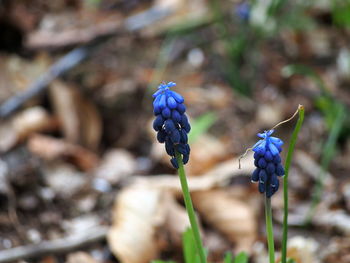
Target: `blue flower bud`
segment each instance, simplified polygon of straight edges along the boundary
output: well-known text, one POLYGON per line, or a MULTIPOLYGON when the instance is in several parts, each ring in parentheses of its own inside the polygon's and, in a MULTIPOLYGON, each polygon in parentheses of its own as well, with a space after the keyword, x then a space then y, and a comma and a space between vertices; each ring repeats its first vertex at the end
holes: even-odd
POLYGON ((189 160, 189 154, 185 154, 187 155, 183 155, 183 163, 186 164, 187 164, 187 163, 189 160))
POLYGON ((173 145, 171 141, 170 140, 166 140, 165 143, 165 147, 167 154, 171 156, 175 156, 175 150, 173 145))
POLYGON ((172 97, 168 97, 168 98, 167 102, 170 109, 175 109, 177 106, 177 104, 174 98, 172 97))
POLYGON ((251 179, 252 182, 258 182, 259 180, 259 175, 260 169, 258 168, 256 168, 253 173, 251 179))
POLYGON ((160 95, 160 99, 158 104, 160 108, 160 109, 164 109, 166 106, 166 95, 162 94, 164 95, 160 95))
POLYGON ((190 124, 188 123, 186 123, 183 127, 183 128, 188 134, 190 132, 191 128, 190 124))
POLYGON ((266 168, 267 164, 264 158, 262 156, 258 161, 258 167, 261 168, 266 168))
POLYGON ((159 108, 154 108, 153 112, 155 116, 161 113, 161 109, 158 107, 159 108))
POLYGON ((153 128, 156 132, 157 131, 161 130, 164 123, 164 120, 162 116, 160 115, 158 115, 154 121, 153 124, 153 128))
POLYGON ((279 186, 279 182, 277 176, 280 176, 284 175, 284 169, 281 163, 280 153, 282 150, 283 141, 280 139, 275 137, 271 137, 271 134, 275 131, 270 130, 258 134, 258 137, 263 138, 260 140, 253 146, 254 156, 254 165, 257 167, 254 171, 251 178, 253 182, 259 181, 258 189, 260 193, 265 193, 268 198, 270 198, 278 190, 279 186))
POLYGON ((167 135, 165 131, 161 130, 157 133, 157 139, 160 143, 164 143, 166 139, 166 137, 167 135))
POLYGON ((276 174, 279 176, 283 176, 285 172, 284 169, 281 164, 277 164, 276 170, 276 174))
POLYGON ((162 112, 162 116, 167 119, 168 118, 170 118, 171 114, 171 110, 167 107, 163 109, 162 112))
POLYGON ((188 124, 188 119, 186 115, 182 115, 181 117, 181 121, 180 122, 181 126, 186 126, 184 125, 188 124))
POLYGON ((180 123, 182 118, 181 117, 180 113, 176 110, 172 110, 171 116, 174 121, 178 123, 180 123))
POLYGON ((153 127, 157 132, 157 140, 161 143, 165 143, 165 148, 167 153, 171 158, 171 163, 175 169, 179 168, 175 155, 176 151, 182 154, 183 163, 185 164, 189 161, 190 148, 188 144, 188 134, 191 128, 186 115, 185 116, 186 108, 184 104, 184 98, 179 94, 169 89, 177 85, 173 82, 169 82, 168 84, 162 84, 158 86, 158 90, 153 95, 154 100, 153 103, 153 111, 156 117, 153 123, 153 127))
POLYGON ((268 177, 268 176, 265 170, 264 169, 260 169, 259 174, 259 182, 263 183, 263 184, 267 183, 268 177))
POLYGON ((181 103, 182 104, 178 104, 177 106, 177 110, 180 114, 184 114, 186 110, 186 109, 185 105, 181 103))
POLYGON ((178 144, 176 148, 176 150, 180 153, 184 155, 189 154, 189 153, 188 149, 187 149, 185 144, 178 144))
POLYGON ((264 183, 261 183, 259 180, 258 189, 260 193, 264 193, 265 192, 265 188, 266 188, 264 183))
POLYGON ((273 162, 269 162, 267 165, 266 170, 269 175, 270 173, 270 175, 275 173, 276 168, 274 163, 273 162))
POLYGON ((170 159, 171 163, 175 169, 178 169, 179 167, 178 163, 175 157, 173 157, 172 159, 171 157, 171 161, 170 159))
POLYGON ((180 140, 180 134, 178 130, 176 129, 172 131, 170 135, 170 138, 173 144, 179 144, 180 140))
POLYGON ((174 91, 170 91, 170 93, 175 100, 179 103, 183 103, 184 102, 184 98, 179 94, 174 91))
POLYGON ((173 121, 174 120, 168 119, 164 122, 164 124, 165 130, 168 134, 172 132, 172 131, 176 129, 175 125, 173 121))
POLYGON ((273 157, 274 158, 270 151, 266 151, 264 155, 265 160, 268 162, 269 162, 273 161, 273 157))
POLYGON ((181 143, 186 144, 188 143, 188 137, 187 132, 183 129, 181 129, 180 137, 181 135, 180 141, 181 143))
POLYGON ((274 193, 274 189, 273 189, 270 185, 266 186, 265 192, 266 190, 266 195, 269 199, 274 193))

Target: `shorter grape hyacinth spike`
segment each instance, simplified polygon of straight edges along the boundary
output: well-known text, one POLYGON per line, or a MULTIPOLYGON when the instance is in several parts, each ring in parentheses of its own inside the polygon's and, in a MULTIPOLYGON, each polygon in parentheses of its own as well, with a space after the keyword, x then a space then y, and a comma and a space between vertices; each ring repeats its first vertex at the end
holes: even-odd
POLYGON ((171 158, 171 163, 177 170, 179 166, 175 156, 176 151, 182 155, 183 163, 185 164, 189 161, 190 148, 188 142, 188 134, 190 131, 191 127, 185 114, 186 108, 184 104, 184 98, 179 94, 169 89, 177 85, 173 82, 169 82, 168 84, 160 84, 157 91, 153 95, 154 100, 153 103, 154 114, 156 117, 153 123, 153 128, 157 133, 157 140, 161 143, 165 143, 165 148, 167 153, 171 158))
POLYGON ((257 168, 254 171, 251 178, 252 182, 258 182, 258 188, 260 193, 265 193, 269 199, 274 193, 276 193, 279 187, 279 183, 278 176, 284 176, 284 169, 281 163, 280 153, 282 150, 283 141, 281 139, 271 136, 274 130, 270 130, 258 134, 258 137, 263 138, 260 140, 251 148, 254 152, 254 163, 257 168))

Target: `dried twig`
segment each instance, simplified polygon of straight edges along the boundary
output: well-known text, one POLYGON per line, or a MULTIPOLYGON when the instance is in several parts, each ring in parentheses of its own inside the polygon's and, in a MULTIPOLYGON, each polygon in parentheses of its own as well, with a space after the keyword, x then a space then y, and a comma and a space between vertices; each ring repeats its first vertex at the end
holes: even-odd
POLYGON ((42 75, 27 89, 23 92, 16 95, 12 97, 0 106, 0 118, 4 118, 8 116, 15 111, 27 101, 32 98, 44 91, 51 82, 56 78, 62 75, 85 59, 88 53, 88 46, 84 47, 80 47, 73 50, 59 60, 50 67, 47 72, 42 75))
POLYGON ((89 37, 85 41, 91 41, 90 43, 84 46, 76 48, 64 56, 50 67, 47 72, 42 75, 27 89, 23 92, 12 97, 0 106, 0 118, 6 118, 20 107, 27 101, 43 92, 54 79, 61 76, 80 63, 89 56, 94 49, 108 38, 115 35, 119 32, 125 31, 130 32, 136 31, 148 26, 161 19, 171 14, 171 10, 157 7, 153 7, 145 11, 127 18, 120 30, 116 30, 114 27, 110 28, 110 23, 108 29, 104 30, 104 34, 95 36, 97 38, 89 37))
POLYGON ((16 247, 11 249, 0 251, 0 263, 10 262, 17 260, 30 258, 37 257, 47 254, 54 253, 60 253, 69 251, 93 242, 101 241, 101 240, 105 239, 107 232, 108 227, 104 226, 98 226, 79 233, 75 235, 60 239, 51 241, 45 241, 39 244, 16 247))

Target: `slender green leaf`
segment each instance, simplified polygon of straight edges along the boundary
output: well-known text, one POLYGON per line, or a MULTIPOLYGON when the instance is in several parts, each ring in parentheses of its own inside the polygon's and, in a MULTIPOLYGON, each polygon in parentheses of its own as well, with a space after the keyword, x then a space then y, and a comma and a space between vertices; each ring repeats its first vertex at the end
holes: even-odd
POLYGON ((234 260, 234 263, 248 263, 248 259, 249 259, 247 254, 244 252, 239 252, 241 253, 237 254, 234 260))
POLYGON ((195 141, 198 137, 208 131, 208 130, 213 124, 216 120, 217 119, 216 115, 212 112, 210 112, 203 115, 202 115, 193 121, 191 123, 191 131, 189 134, 189 142, 191 143, 195 141))
POLYGON ((195 240, 193 237, 192 229, 190 228, 188 228, 183 234, 183 250, 185 263, 200 263, 200 258, 198 254, 197 255, 197 250, 195 242, 195 240))
POLYGON ((282 249, 282 263, 286 263, 287 251, 288 228, 288 203, 289 205, 288 198, 288 182, 289 170, 291 163, 297 138, 303 122, 304 118, 304 107, 301 105, 299 105, 298 110, 298 120, 292 134, 288 149, 288 151, 285 164, 285 174, 283 180, 284 209, 283 226, 282 249))
POLYGON ((233 263, 233 256, 231 252, 226 252, 225 255, 224 259, 224 263, 233 263))

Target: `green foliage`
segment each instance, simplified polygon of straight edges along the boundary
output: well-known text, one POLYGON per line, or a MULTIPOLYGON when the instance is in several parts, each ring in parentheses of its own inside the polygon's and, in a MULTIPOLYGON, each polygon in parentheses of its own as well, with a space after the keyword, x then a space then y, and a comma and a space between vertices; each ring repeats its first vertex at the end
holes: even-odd
POLYGON ((296 263, 296 261, 292 258, 288 258, 287 261, 287 263, 296 263))
POLYGON ((225 255, 224 259, 224 263, 248 263, 248 256, 245 252, 241 252, 234 257, 233 256, 231 252, 227 252, 225 255))
POLYGON ((236 263, 248 263, 248 255, 244 252, 239 252, 241 253, 237 254, 233 262, 236 263))
POLYGON ((227 252, 224 257, 224 263, 233 263, 233 256, 231 252, 227 252))
POLYGON ((329 133, 328 137, 322 148, 321 165, 321 171, 316 181, 316 184, 312 192, 313 196, 311 207, 306 217, 305 222, 306 224, 310 223, 317 205, 321 199, 323 191, 325 174, 334 155, 336 150, 337 142, 343 129, 346 129, 346 118, 348 114, 348 110, 346 108, 341 102, 337 101, 328 90, 325 84, 318 74, 312 68, 302 65, 289 65, 282 69, 282 74, 287 77, 297 74, 303 75, 308 77, 315 81, 322 94, 315 99, 315 106, 323 113, 329 133))
POLYGON ((337 118, 340 104, 334 101, 334 100, 327 96, 321 95, 315 101, 315 105, 323 114, 325 118, 325 122, 329 130, 332 129, 333 125, 337 118))
POLYGON ((287 0, 272 0, 268 9, 268 12, 269 16, 274 16, 276 13, 283 5, 286 1, 287 0))
POLYGON ((198 137, 208 131, 208 130, 214 123, 216 121, 217 117, 214 112, 209 112, 207 113, 202 115, 191 122, 191 130, 188 136, 189 142, 190 143, 194 142, 198 137))
POLYGON ((282 249, 282 263, 287 263, 287 250, 288 228, 288 208, 289 204, 288 199, 288 181, 289 171, 297 139, 299 133, 304 119, 304 108, 301 104, 298 107, 298 120, 293 131, 289 145, 285 164, 285 174, 283 180, 284 209, 283 226, 282 249))
POLYGON ((332 17, 334 24, 335 24, 341 27, 350 27, 350 0, 333 0, 332 17))
POLYGON ((183 251, 185 263, 200 263, 200 258, 197 252, 195 241, 193 237, 192 229, 190 228, 188 228, 183 234, 183 251))

